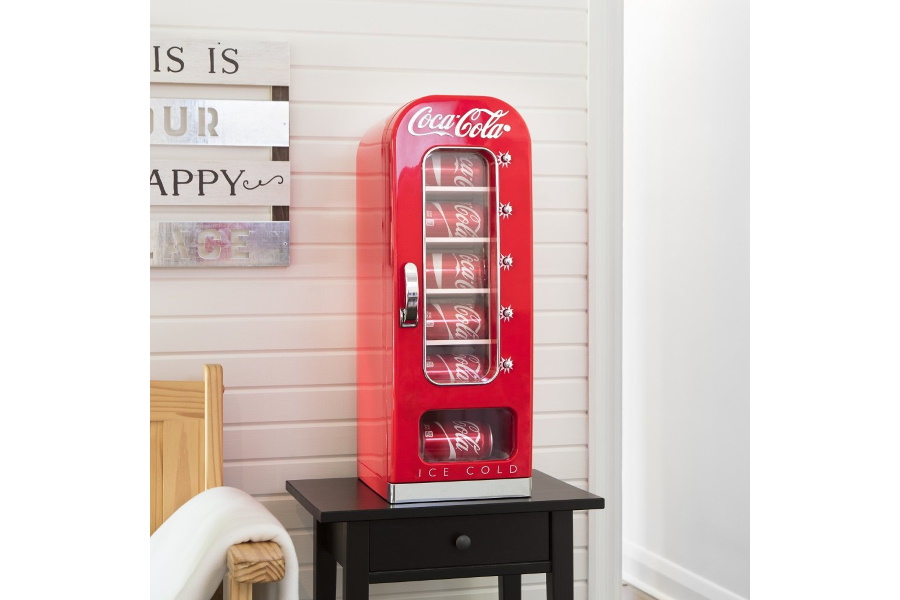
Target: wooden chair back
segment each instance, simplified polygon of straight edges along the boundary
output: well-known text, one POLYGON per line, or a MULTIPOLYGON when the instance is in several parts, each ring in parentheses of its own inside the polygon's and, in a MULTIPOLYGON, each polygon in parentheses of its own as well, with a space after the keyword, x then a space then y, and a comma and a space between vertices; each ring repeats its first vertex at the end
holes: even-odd
MULTIPOLYGON (((224 388, 222 367, 216 364, 204 365, 202 381, 174 381, 150 380, 150 535, 182 505, 195 495, 207 489, 223 485, 223 404, 224 388)), ((226 579, 213 596, 214 600, 222 599, 225 589, 230 600, 252 600, 252 586, 256 583, 269 583, 281 580, 285 574, 285 558, 280 546, 274 542, 247 542, 231 546, 226 555, 226 579)))
POLYGON ((151 534, 176 510, 189 499, 207 489, 223 485, 223 399, 224 391, 222 367, 216 364, 204 365, 202 381, 150 381, 150 530, 151 534))

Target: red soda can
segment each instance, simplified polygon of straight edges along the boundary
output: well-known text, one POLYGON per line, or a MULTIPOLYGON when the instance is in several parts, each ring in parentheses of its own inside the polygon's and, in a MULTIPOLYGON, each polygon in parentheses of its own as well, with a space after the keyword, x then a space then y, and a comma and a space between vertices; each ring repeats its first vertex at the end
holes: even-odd
POLYGON ((484 229, 484 209, 482 203, 474 202, 439 201, 441 202, 425 202, 425 231, 427 237, 446 237, 459 238, 482 237, 486 236, 484 229))
POLYGON ((460 352, 454 353, 443 353, 427 354, 425 360, 425 371, 429 378, 436 383, 451 384, 480 383, 485 377, 487 369, 487 358, 478 355, 460 352))
POLYGON ((430 462, 457 461, 472 461, 489 459, 492 449, 492 432, 489 426, 485 423, 469 420, 454 420, 445 419, 422 422, 423 453, 425 460, 430 462))
POLYGON ((487 162, 480 154, 466 151, 435 151, 427 156, 425 162, 425 186, 476 187, 482 187, 487 186, 487 162))
POLYGON ((425 307, 425 318, 426 336, 428 340, 457 340, 461 341, 485 339, 487 335, 487 326, 484 307, 480 303, 468 302, 442 301, 438 302, 429 302, 425 307))
POLYGON ((432 252, 425 255, 425 270, 426 288, 435 289, 474 289, 487 287, 487 273, 486 262, 482 253, 462 252, 432 252))

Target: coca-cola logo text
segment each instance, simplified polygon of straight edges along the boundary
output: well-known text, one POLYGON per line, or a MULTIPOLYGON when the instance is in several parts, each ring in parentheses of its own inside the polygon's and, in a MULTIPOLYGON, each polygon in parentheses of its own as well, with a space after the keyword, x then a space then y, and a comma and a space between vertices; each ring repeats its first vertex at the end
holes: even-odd
POLYGON ((454 237, 476 237, 481 230, 481 217, 479 213, 472 204, 454 204, 454 210, 456 219, 454 231, 454 237))
POLYGON ((453 337, 458 340, 479 339, 479 333, 481 329, 482 321, 479 312, 471 305, 454 305, 456 323, 453 337))
POLYGON ((453 421, 452 423, 455 434, 455 449, 465 453, 472 452, 477 456, 480 454, 482 436, 478 425, 470 421, 453 421))
POLYGON ((483 108, 474 108, 461 115, 455 114, 434 114, 432 106, 424 106, 414 114, 408 123, 408 132, 414 136, 421 136, 432 135, 490 139, 499 138, 502 134, 511 130, 511 126, 499 122, 509 111, 499 110, 493 111, 483 108))
POLYGON ((456 174, 454 178, 454 185, 458 187, 473 187, 475 176, 475 164, 473 159, 473 155, 464 155, 455 157, 454 165, 456 174))
POLYGON ((465 254, 459 254, 455 256, 457 261, 456 270, 456 276, 455 287, 459 289, 471 289, 475 288, 475 281, 476 265, 481 263, 481 259, 477 255, 465 254))
POLYGON ((475 381, 480 380, 482 371, 480 361, 477 356, 469 354, 457 354, 453 356, 455 364, 453 371, 457 381, 475 381))

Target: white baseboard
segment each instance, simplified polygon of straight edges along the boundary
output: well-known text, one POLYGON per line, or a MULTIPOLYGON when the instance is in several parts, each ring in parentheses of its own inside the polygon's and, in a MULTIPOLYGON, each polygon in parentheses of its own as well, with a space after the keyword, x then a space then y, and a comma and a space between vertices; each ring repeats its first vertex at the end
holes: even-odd
POLYGON ((623 541, 623 580, 659 600, 749 600, 673 562, 630 542, 623 541))

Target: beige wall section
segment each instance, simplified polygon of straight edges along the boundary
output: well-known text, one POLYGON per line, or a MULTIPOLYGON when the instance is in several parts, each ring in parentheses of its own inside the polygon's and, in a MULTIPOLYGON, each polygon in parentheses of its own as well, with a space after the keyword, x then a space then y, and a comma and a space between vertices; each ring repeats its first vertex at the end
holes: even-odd
MULTIPOLYGON (((225 376, 225 483, 248 491, 269 507, 294 535, 301 564, 301 597, 311 597, 311 537, 309 517, 283 490, 286 478, 355 476, 355 312, 354 179, 356 142, 368 127, 410 99, 434 93, 492 95, 512 103, 526 119, 534 140, 536 408, 535 467, 585 489, 588 475, 587 374, 587 0, 492 0, 488 2, 336 0, 180 2, 175 0, 151 0, 151 33, 169 38, 280 41, 291 45, 291 266, 281 269, 151 269, 151 377, 188 378, 200 373, 203 363, 222 363, 225 376)), ((481 600, 496 597, 495 578, 373 585, 371 595, 384 598, 450 597, 481 600)), ((575 598, 587 599, 587 520, 584 514, 575 514, 575 598)), ((545 598, 543 577, 525 576, 523 599, 545 598)), ((209 148, 213 159, 239 157, 261 160, 258 149, 243 155, 233 149, 209 148)), ((169 86, 153 95, 204 94, 197 86, 169 86)), ((185 149, 152 148, 151 158, 183 157, 185 149)), ((153 206, 152 219, 191 211, 153 206)), ((243 89, 228 94, 259 92, 243 89)))

